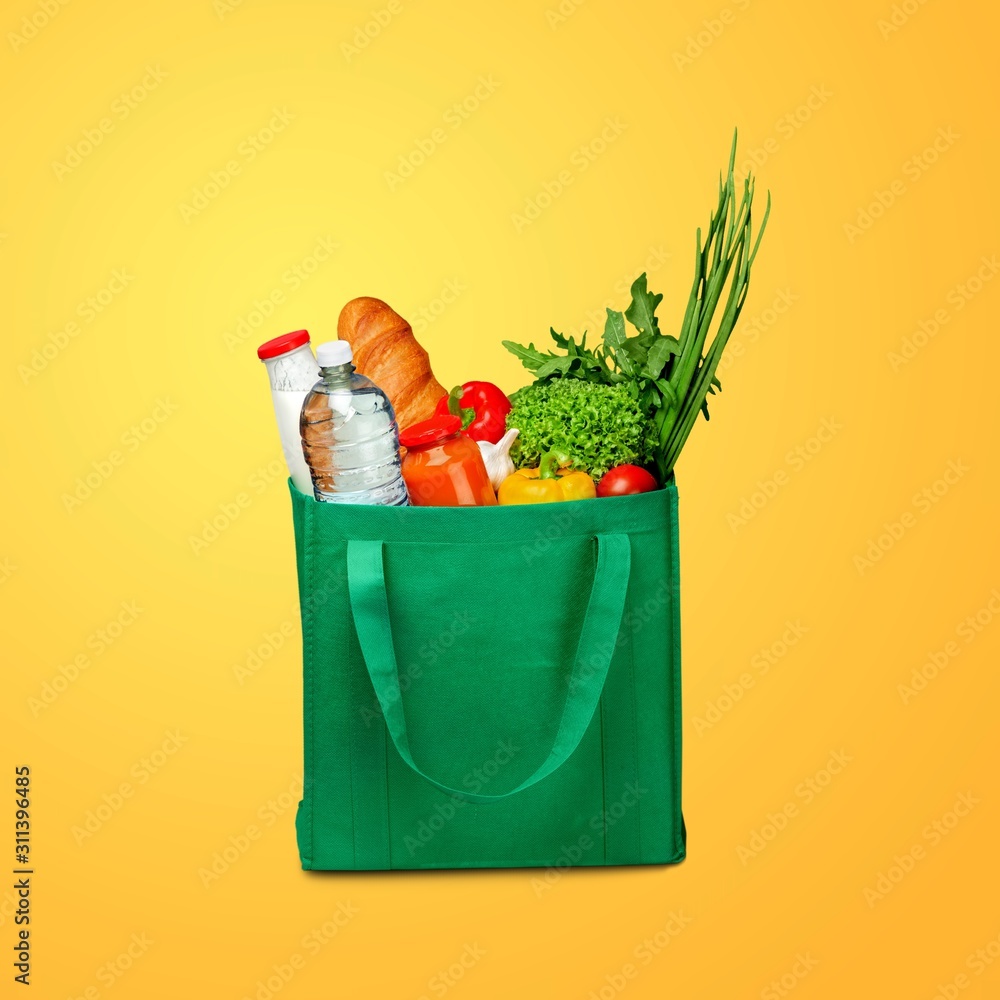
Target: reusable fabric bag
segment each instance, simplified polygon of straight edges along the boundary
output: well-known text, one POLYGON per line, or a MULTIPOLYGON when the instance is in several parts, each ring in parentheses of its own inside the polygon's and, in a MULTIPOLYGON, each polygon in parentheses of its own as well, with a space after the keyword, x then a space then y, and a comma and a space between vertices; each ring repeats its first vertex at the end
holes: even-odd
POLYGON ((289 485, 292 496, 304 657, 304 791, 295 822, 303 869, 349 870, 679 863, 685 856, 685 830, 681 812, 681 736, 677 495, 673 480, 664 489, 640 495, 535 505, 457 508, 362 506, 318 502, 289 485))

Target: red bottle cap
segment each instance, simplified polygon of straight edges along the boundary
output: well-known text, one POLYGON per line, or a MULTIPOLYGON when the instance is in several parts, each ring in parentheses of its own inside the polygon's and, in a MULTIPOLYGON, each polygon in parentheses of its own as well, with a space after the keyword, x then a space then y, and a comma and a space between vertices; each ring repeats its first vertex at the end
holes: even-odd
POLYGON ((266 342, 257 348, 258 359, 264 360, 273 358, 289 352, 309 342, 310 338, 308 331, 303 329, 287 333, 266 342))
POLYGON ((403 447, 410 448, 428 445, 451 436, 461 430, 462 421, 459 416, 451 414, 442 414, 414 424, 408 427, 400 433, 400 443, 403 447))

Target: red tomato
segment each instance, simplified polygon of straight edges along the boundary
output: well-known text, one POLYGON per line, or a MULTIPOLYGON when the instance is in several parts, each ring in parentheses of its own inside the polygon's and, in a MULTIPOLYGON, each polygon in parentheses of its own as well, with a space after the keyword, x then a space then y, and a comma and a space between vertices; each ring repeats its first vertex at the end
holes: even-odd
POLYGON ((610 469, 601 479, 597 487, 597 497, 605 497, 637 494, 656 490, 658 486, 656 479, 647 471, 635 465, 625 464, 610 469))

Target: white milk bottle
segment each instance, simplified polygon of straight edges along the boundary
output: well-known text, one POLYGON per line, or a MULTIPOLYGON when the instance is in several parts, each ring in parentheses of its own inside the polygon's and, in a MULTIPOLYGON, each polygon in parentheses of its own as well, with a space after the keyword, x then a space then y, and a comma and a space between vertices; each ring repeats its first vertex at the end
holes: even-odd
POLYGON ((304 399, 319 377, 319 367, 313 355, 308 330, 298 330, 275 338, 261 345, 257 351, 258 357, 265 363, 270 381, 273 405, 284 455, 293 483, 298 490, 309 495, 313 495, 313 484, 309 469, 304 457, 300 429, 300 414, 304 399))

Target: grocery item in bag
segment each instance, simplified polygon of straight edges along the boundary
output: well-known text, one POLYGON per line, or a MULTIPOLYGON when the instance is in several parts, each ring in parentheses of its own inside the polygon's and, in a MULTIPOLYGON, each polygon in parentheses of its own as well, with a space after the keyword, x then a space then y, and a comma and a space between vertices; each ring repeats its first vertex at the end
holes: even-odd
POLYGON ((496 497, 478 444, 461 431, 461 417, 445 414, 411 425, 400 434, 400 441, 407 450, 401 466, 412 506, 463 506, 496 505, 496 497))
POLYGON ((384 302, 374 297, 359 297, 348 302, 341 311, 338 322, 338 337, 351 343, 357 369, 381 387, 391 401, 400 428, 404 428, 432 416, 439 400, 448 395, 447 390, 434 377, 426 350, 416 341, 409 323, 384 302))
POLYGON ((399 436, 393 407, 384 392, 368 378, 356 372, 350 343, 340 340, 319 344, 316 352, 321 376, 304 399, 300 423, 303 452, 312 476, 312 490, 317 501, 353 504, 403 505, 408 503, 407 492, 400 468, 399 436))
POLYGON ((297 330, 267 341, 257 349, 258 358, 265 363, 270 381, 273 405, 284 456, 291 478, 297 489, 306 493, 312 493, 312 480, 303 454, 300 430, 300 412, 306 395, 319 377, 319 367, 313 355, 308 330, 297 330))

